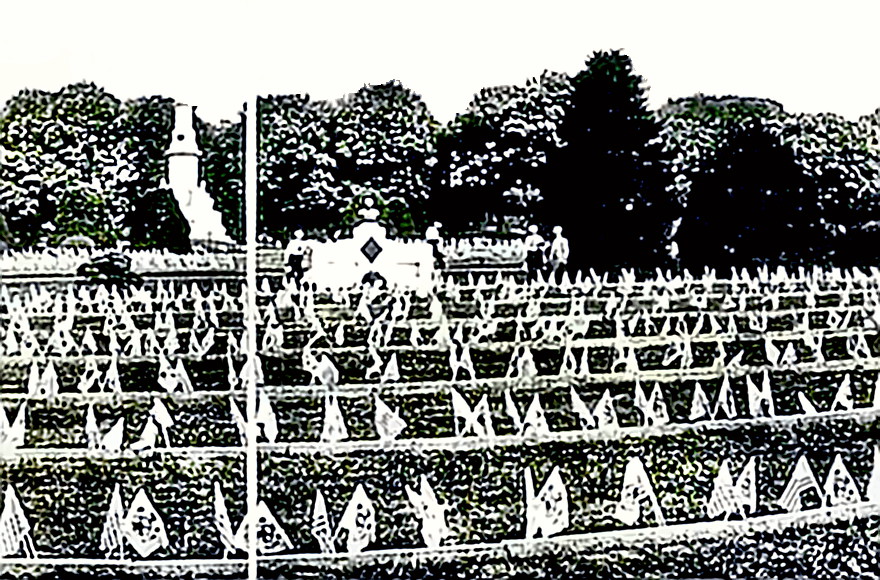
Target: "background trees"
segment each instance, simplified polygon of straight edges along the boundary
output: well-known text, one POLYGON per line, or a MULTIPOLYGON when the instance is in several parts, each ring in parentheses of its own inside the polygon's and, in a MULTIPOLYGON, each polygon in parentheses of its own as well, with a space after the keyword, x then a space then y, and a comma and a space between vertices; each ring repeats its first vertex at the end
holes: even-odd
MULTIPOLYGON (((57 92, 23 91, 8 101, 0 119, 0 212, 7 222, 7 239, 12 246, 57 245, 73 239, 88 240, 101 247, 124 241, 136 247, 164 247, 179 251, 189 250, 188 226, 164 180, 166 170, 165 155, 173 123, 173 99, 148 97, 122 102, 94 84, 80 83, 64 87, 57 92)), ((209 192, 214 194, 231 234, 241 239, 241 224, 240 141, 236 128, 201 126, 204 155, 203 172, 209 192)))
MULTIPOLYGON (((571 264, 603 270, 762 264, 875 265, 872 248, 880 239, 880 111, 852 122, 832 114, 788 114, 780 104, 760 98, 696 96, 671 101, 654 112, 645 105, 645 85, 627 56, 617 51, 596 52, 574 76, 548 71, 520 85, 481 89, 466 110, 446 125, 436 122, 421 97, 397 82, 366 86, 342 99, 322 101, 303 95, 273 95, 259 100, 258 193, 258 231, 268 239, 283 242, 301 228, 312 236, 326 236, 353 223, 366 195, 375 199, 385 221, 396 235, 419 235, 431 221, 441 221, 447 235, 520 235, 527 224, 562 225, 572 247, 571 264)), ((53 92, 25 90, 8 101, 0 116, 0 241, 12 246, 53 245, 84 238, 107 246, 123 241, 138 247, 159 246, 188 251, 188 226, 165 182, 165 153, 173 122, 173 99, 156 96, 123 101, 92 84, 78 83, 53 92)), ((215 125, 198 120, 197 133, 202 152, 201 176, 232 238, 243 242, 243 128, 240 118, 215 125)))
POLYGON ((541 170, 552 151, 560 146, 557 129, 564 113, 563 105, 572 91, 568 76, 545 71, 541 76, 531 79, 523 86, 486 88, 477 94, 466 112, 457 116, 437 137, 437 162, 434 167, 431 207, 431 216, 445 224, 451 235, 475 231, 488 226, 503 233, 511 229, 521 230, 524 221, 531 221, 540 197, 541 170))
POLYGON ((560 224, 570 241, 573 259, 576 265, 601 269, 619 267, 652 267, 662 264, 667 232, 674 215, 663 177, 663 150, 659 142, 660 126, 646 106, 642 78, 635 74, 630 59, 617 51, 596 53, 586 64, 586 68, 571 79, 572 90, 557 134, 563 146, 551 150, 541 179, 542 200, 538 215, 545 224, 560 224))
POLYGON ((816 184, 809 179, 803 167, 798 164, 793 152, 759 122, 729 128, 723 143, 693 179, 676 238, 681 249, 681 259, 684 266, 698 270, 706 266, 721 268, 768 264, 805 264, 821 245, 822 239, 816 184))
POLYGON ((288 239, 296 229, 303 229, 314 235, 328 235, 340 225, 340 214, 352 210, 355 191, 368 190, 396 209, 393 225, 399 234, 408 235, 423 230, 426 224, 425 207, 430 192, 429 169, 433 159, 436 124, 420 97, 397 82, 368 86, 338 101, 314 101, 303 95, 272 96, 260 100, 259 190, 260 208, 259 229, 273 238, 288 239))
POLYGON ((129 208, 126 194, 133 177, 131 169, 134 159, 131 144, 122 137, 120 130, 121 102, 92 84, 77 84, 66 87, 55 93, 40 91, 23 91, 8 102, 0 122, 0 210, 6 217, 13 245, 58 244, 69 238, 84 236, 99 244, 114 243, 122 234, 123 218, 129 208))
POLYGON ((221 220, 227 232, 232 239, 240 243, 245 242, 244 221, 244 187, 243 124, 240 119, 235 122, 225 120, 215 126, 197 119, 197 130, 202 157, 201 162, 201 175, 207 191, 214 200, 215 207, 221 214, 221 220))
POLYGON ((290 239, 296 230, 301 229, 313 234, 327 228, 338 214, 339 208, 337 201, 341 196, 343 189, 333 171, 336 165, 335 157, 331 153, 331 142, 328 103, 310 101, 309 96, 269 96, 259 101, 259 126, 260 140, 258 152, 259 187, 258 192, 258 227, 261 232, 278 239, 290 239))

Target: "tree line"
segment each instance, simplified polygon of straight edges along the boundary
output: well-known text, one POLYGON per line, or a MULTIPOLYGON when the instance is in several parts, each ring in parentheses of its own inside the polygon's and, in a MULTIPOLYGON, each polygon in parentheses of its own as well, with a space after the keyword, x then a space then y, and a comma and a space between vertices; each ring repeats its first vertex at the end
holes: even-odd
MULTIPOLYGON (((573 265, 598 269, 676 267, 745 267, 757 265, 867 265, 876 263, 869 248, 878 236, 877 202, 880 185, 880 110, 852 122, 833 114, 790 114, 779 103, 759 98, 695 96, 672 101, 654 111, 646 107, 645 84, 626 55, 614 50, 594 53, 574 76, 548 71, 519 85, 483 89, 450 123, 438 122, 418 95, 397 82, 367 86, 338 100, 314 100, 306 95, 269 95, 258 100, 258 228, 262 239, 286 241, 299 229, 311 236, 326 236, 353 223, 365 195, 373 198, 397 236, 420 235, 433 221, 441 222, 445 235, 518 236, 528 224, 561 225, 571 244, 573 265)), ((85 237, 102 246, 123 240, 140 247, 163 246, 180 251, 188 250, 186 225, 164 180, 164 156, 173 124, 173 101, 161 96, 122 101, 92 84, 80 83, 55 92, 23 91, 8 101, 0 119, 0 209, 2 238, 11 246, 54 245, 85 237)), ((243 123, 238 119, 216 125, 197 121, 197 134, 203 153, 201 174, 234 240, 243 240, 243 123)))

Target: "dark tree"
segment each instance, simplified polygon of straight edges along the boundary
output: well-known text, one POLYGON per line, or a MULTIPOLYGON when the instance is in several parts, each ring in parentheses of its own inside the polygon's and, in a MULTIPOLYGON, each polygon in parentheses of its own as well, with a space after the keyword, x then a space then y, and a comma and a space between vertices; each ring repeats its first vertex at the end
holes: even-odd
POLYGON ((164 248, 176 252, 187 252, 192 248, 189 239, 189 225, 181 213, 172 192, 165 183, 167 171, 166 151, 170 142, 173 123, 174 99, 154 96, 135 99, 124 103, 119 126, 119 130, 132 147, 132 163, 137 170, 125 194, 130 201, 130 210, 124 222, 128 230, 128 240, 134 247, 151 248, 164 248))
POLYGON ((731 128, 723 145, 694 177, 681 225, 676 236, 680 251, 682 265, 692 270, 699 270, 706 266, 718 268, 755 266, 760 264, 777 265, 793 265, 809 263, 814 259, 823 236, 819 220, 816 184, 808 178, 791 149, 783 144, 759 121, 731 128))
POLYGON ((664 154, 659 142, 660 126, 646 107, 642 78, 634 73, 630 59, 618 51, 594 53, 585 70, 572 77, 572 91, 558 134, 563 146, 557 151, 551 150, 540 185, 543 200, 537 215, 546 226, 561 225, 571 244, 571 262, 578 266, 607 270, 623 267, 652 268, 665 262, 666 235, 675 209, 666 190, 661 161, 664 154))
POLYGON ((172 191, 166 187, 154 187, 138 191, 132 201, 133 210, 128 216, 126 223, 129 229, 129 240, 135 248, 163 248, 180 254, 191 251, 189 223, 182 214, 172 191))
POLYGON ((328 125, 330 114, 329 104, 321 101, 313 102, 306 96, 271 96, 260 99, 259 106, 258 190, 259 210, 257 222, 259 232, 280 240, 291 239, 295 231, 300 229, 313 234, 325 232, 339 215, 340 207, 336 200, 341 199, 343 190, 335 174, 336 154, 332 151, 328 125))
POLYGON ((489 168, 484 168, 485 173, 469 172, 465 159, 479 156, 490 157, 488 143, 495 143, 499 134, 487 123, 471 115, 459 115, 452 124, 451 128, 440 133, 437 138, 436 162, 433 168, 432 180, 433 186, 427 212, 431 220, 441 222, 448 233, 455 235, 480 229, 503 204, 502 192, 493 179, 495 172, 489 173, 489 168), (490 181, 486 181, 487 174, 490 181))
POLYGON ((460 115, 445 129, 438 133, 437 162, 433 169, 431 212, 452 233, 478 230, 489 224, 502 232, 522 226, 534 211, 540 192, 537 186, 542 168, 550 151, 558 147, 556 132, 570 88, 568 77, 559 73, 547 71, 520 86, 505 86, 479 91, 465 113, 460 115))
POLYGON ((434 151, 433 131, 435 123, 420 97, 395 81, 366 87, 337 101, 311 101, 308 96, 270 96, 260 100, 259 186, 260 214, 257 219, 260 231, 280 240, 289 239, 298 228, 317 235, 326 235, 344 225, 341 215, 354 209, 354 195, 366 192, 388 202, 394 210, 388 216, 398 234, 406 235, 423 230, 426 225, 424 206, 429 192, 428 172, 434 151))

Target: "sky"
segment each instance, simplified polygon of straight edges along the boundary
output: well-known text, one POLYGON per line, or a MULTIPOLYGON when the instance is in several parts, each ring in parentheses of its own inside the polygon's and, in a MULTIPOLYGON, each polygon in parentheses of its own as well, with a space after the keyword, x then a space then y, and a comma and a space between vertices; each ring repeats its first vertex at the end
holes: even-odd
POLYGON ((212 122, 235 116, 246 99, 255 94, 309 93, 314 98, 338 98, 363 86, 397 79, 420 95, 437 118, 445 122, 464 109, 482 87, 522 83, 546 69, 575 74, 595 50, 620 49, 632 58, 636 72, 647 79, 649 105, 656 108, 670 99, 698 94, 761 97, 777 100, 790 112, 833 112, 853 120, 880 107, 880 2, 837 0, 833 2, 634 0, 581 1, 449 0, 438 2, 387 0, 285 2, 264 0, 229 1, 147 0, 136 2, 85 0, 52 2, 32 0, 4 4, 1 12, 4 24, 0 39, 0 100, 4 101, 23 88, 56 89, 71 82, 92 81, 121 98, 159 94, 198 106, 199 115, 212 122))

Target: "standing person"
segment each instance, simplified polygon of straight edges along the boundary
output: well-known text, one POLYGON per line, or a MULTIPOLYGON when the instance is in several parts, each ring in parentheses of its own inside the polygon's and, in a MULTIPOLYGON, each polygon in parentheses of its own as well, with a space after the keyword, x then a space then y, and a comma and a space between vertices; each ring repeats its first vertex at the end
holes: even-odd
POLYGON ((302 230, 297 230, 294 235, 294 239, 290 241, 285 251, 286 262, 288 269, 287 275, 289 280, 301 281, 306 270, 310 269, 311 263, 311 249, 303 240, 304 235, 302 230))
POLYGON ((568 240, 562 236, 562 230, 561 226, 554 226, 553 231, 554 237, 550 244, 549 253, 549 260, 554 280, 557 280, 557 273, 566 269, 570 251, 568 240))
POLYGON ((436 268, 441 269, 445 267, 443 254, 441 249, 442 241, 440 231, 441 224, 438 222, 434 222, 432 226, 428 227, 425 234, 425 239, 432 246, 435 263, 436 268))
POLYGON ((543 269, 544 263, 544 253, 547 243, 544 239, 538 232, 538 225, 530 225, 528 229, 529 234, 525 239, 527 278, 530 281, 536 280, 539 269, 543 269))

